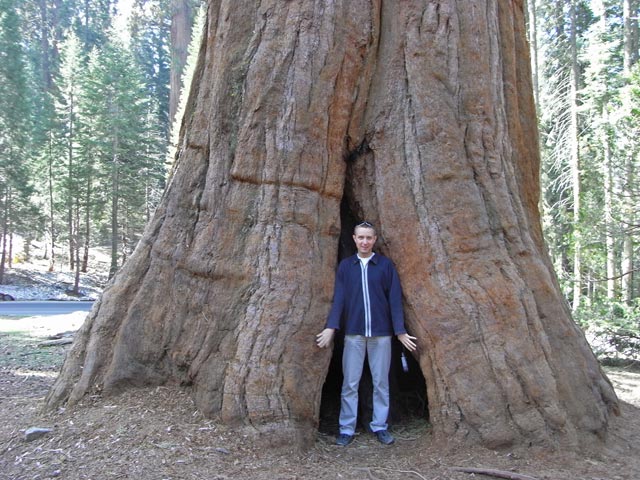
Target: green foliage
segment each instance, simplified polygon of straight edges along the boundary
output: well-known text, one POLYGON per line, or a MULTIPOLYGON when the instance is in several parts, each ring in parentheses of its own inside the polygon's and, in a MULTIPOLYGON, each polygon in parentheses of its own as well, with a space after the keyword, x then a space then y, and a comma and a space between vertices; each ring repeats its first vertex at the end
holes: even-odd
POLYGON ((71 19, 71 26, 74 33, 80 40, 86 53, 95 48, 101 48, 109 39, 109 34, 111 25, 116 12, 116 8, 117 0, 71 0, 64 4, 71 19))
POLYGON ((95 177, 95 203, 94 218, 98 219, 100 230, 109 232, 112 249, 112 274, 119 267, 119 255, 127 256, 134 248, 163 186, 164 171, 162 165, 162 156, 165 147, 158 123, 155 104, 149 96, 144 83, 144 77, 128 50, 116 42, 109 42, 100 50, 92 51, 87 68, 87 83, 79 101, 81 132, 81 149, 85 165, 92 165, 90 175, 95 177))
MULTIPOLYGON (((569 298, 575 281, 579 281, 585 304, 598 304, 603 301, 628 301, 628 291, 637 292, 638 279, 624 274, 633 269, 624 259, 630 241, 637 257, 637 225, 639 198, 634 175, 638 168, 639 131, 635 126, 639 117, 635 93, 639 78, 625 74, 623 66, 628 54, 624 51, 626 27, 637 28, 638 11, 631 12, 631 23, 625 24, 620 2, 610 0, 562 2, 558 0, 537 0, 537 7, 540 44, 539 59, 541 65, 540 120, 542 161, 541 176, 543 191, 543 216, 545 235, 564 292, 569 298), (579 179, 572 176, 570 153, 573 145, 577 145, 579 161, 579 179), (571 131, 569 117, 573 105, 577 109, 578 121, 577 136, 571 131), (578 89, 573 99, 569 81, 576 65, 578 76, 578 89), (574 217, 574 194, 579 191, 579 213, 574 217), (575 271, 574 254, 580 254, 580 272, 575 271), (571 49, 570 38, 573 31, 576 37, 575 52, 571 49), (629 285, 626 294, 622 288, 623 278, 629 285), (576 17, 570 15, 571 5, 575 5, 576 17)), ((637 59, 637 43, 632 58, 637 59)))
POLYGON ((0 223, 6 234, 19 233, 27 238, 38 239, 46 238, 52 266, 61 252, 72 261, 80 256, 80 249, 96 243, 111 243, 114 254, 113 270, 117 268, 132 251, 161 195, 166 177, 164 161, 168 115, 170 18, 169 0, 138 0, 135 10, 144 20, 133 34, 131 46, 118 38, 111 27, 115 13, 116 0, 60 0, 53 3, 34 0, 0 0, 0 213, 0 223), (60 242, 70 243, 70 249, 60 252, 60 242))
POLYGON ((629 360, 640 360, 640 302, 637 298, 632 305, 613 301, 604 301, 588 306, 581 307, 575 314, 575 319, 584 330, 596 355, 601 358, 619 358, 629 360))
POLYGON ((21 20, 18 14, 17 3, 13 0, 0 0, 0 236, 1 248, 0 281, 2 277, 7 250, 7 238, 14 233, 23 233, 28 229, 28 225, 37 215, 31 200, 33 189, 31 181, 32 164, 29 148, 32 128, 30 107, 27 88, 27 73, 24 50, 21 41, 21 20))
POLYGON ((169 106, 171 61, 170 52, 171 30, 171 14, 172 10, 170 0, 137 0, 130 23, 131 39, 131 48, 136 63, 141 69, 144 79, 144 83, 150 97, 156 99, 157 104, 156 121, 161 127, 163 134, 168 138, 169 124, 169 106))

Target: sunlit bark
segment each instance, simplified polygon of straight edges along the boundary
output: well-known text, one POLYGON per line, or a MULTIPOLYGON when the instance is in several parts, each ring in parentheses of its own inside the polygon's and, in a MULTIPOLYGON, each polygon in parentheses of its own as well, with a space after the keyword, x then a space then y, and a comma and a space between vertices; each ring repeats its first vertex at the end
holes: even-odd
POLYGON ((330 353, 315 347, 314 336, 323 326, 330 306, 340 230, 340 204, 343 196, 352 214, 378 224, 380 250, 394 260, 403 282, 408 330, 418 337, 418 360, 427 384, 430 420, 436 436, 455 436, 494 447, 522 443, 576 446, 605 435, 609 414, 617 409, 617 398, 564 303, 544 247, 539 215, 539 159, 536 120, 522 1, 410 1, 264 2, 212 1, 172 182, 136 251, 109 286, 84 325, 47 400, 48 406, 77 401, 92 391, 115 391, 133 385, 179 384, 189 388, 199 410, 228 422, 248 424, 269 437, 309 445, 313 440, 330 353))

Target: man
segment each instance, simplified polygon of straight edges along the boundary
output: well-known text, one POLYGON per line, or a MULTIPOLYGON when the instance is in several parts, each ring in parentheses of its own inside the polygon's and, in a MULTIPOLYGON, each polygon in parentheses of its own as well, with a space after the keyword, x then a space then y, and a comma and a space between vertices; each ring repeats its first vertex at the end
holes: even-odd
POLYGON ((366 355, 367 355, 373 383, 373 414, 370 428, 382 444, 394 443, 394 437, 388 432, 387 419, 389 411, 389 373, 391 358, 391 340, 393 334, 410 351, 416 351, 415 337, 409 336, 405 330, 402 306, 402 293, 398 275, 391 261, 387 258, 372 251, 377 238, 374 226, 365 221, 355 227, 353 237, 357 250, 356 254, 341 261, 336 275, 333 304, 324 330, 318 334, 316 340, 318 347, 324 348, 330 345, 336 330, 343 327, 345 335, 343 357, 343 374, 344 378, 341 395, 340 432, 336 440, 336 445, 347 446, 354 438, 358 407, 358 388, 366 355))

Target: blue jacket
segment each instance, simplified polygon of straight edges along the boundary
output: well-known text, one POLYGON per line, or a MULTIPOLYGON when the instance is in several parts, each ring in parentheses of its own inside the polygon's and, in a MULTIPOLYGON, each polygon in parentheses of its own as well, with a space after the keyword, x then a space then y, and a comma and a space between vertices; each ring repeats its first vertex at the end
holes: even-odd
POLYGON ((364 271, 356 254, 341 261, 336 274, 333 304, 327 321, 326 328, 343 329, 346 335, 383 336, 388 336, 406 333, 404 322, 402 303, 402 292, 399 278, 393 263, 387 258, 378 254, 373 255, 364 271), (367 279, 366 288, 363 288, 363 279, 367 279), (365 305, 365 296, 367 301, 365 305))

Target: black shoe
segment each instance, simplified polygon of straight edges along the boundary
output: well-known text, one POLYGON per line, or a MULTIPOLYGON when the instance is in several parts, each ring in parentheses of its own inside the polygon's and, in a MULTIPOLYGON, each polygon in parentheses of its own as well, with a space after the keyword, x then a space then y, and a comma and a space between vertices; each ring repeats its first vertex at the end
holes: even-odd
POLYGON ((350 444, 353 440, 353 435, 343 434, 339 434, 336 439, 336 445, 342 446, 346 446, 350 444))
POLYGON ((374 432, 379 442, 383 444, 388 445, 392 444, 395 440, 393 436, 386 430, 382 430, 374 432))

